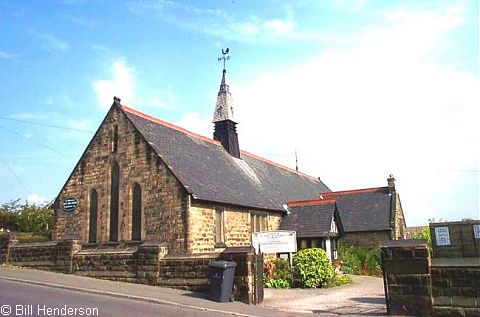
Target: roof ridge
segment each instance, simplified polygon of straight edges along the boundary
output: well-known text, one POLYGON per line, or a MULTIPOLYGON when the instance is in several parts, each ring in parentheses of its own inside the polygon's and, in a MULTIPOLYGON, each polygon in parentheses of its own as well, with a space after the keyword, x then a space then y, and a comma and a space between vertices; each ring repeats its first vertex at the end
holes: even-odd
POLYGON ((240 150, 241 153, 249 156, 253 158, 258 159, 265 162, 278 167, 294 173, 304 177, 309 178, 313 180, 318 182, 319 180, 318 178, 301 172, 299 172, 294 169, 281 164, 259 156, 257 155, 244 150, 240 150))
POLYGON ((375 192, 379 192, 388 189, 388 187, 375 187, 371 188, 357 189, 352 190, 334 191, 330 192, 326 192, 320 193, 320 195, 328 197, 329 196, 344 195, 362 193, 375 192))
MULTIPOLYGON (((183 128, 171 123, 152 116, 130 107, 125 105, 120 105, 120 109, 122 110, 141 117, 145 119, 165 126, 186 134, 214 144, 221 145, 219 141, 212 139, 183 128)), ((283 169, 299 175, 313 180, 319 182, 318 178, 295 170, 284 165, 275 162, 244 150, 240 150, 241 153, 283 169)))
POLYGON ((199 134, 178 126, 172 123, 160 119, 147 114, 140 111, 124 105, 121 105, 120 108, 121 109, 132 114, 139 116, 145 119, 162 125, 173 129, 186 134, 203 140, 212 143, 220 145, 222 144, 218 141, 199 134))
POLYGON ((336 201, 336 199, 335 198, 329 199, 324 199, 319 198, 315 199, 305 200, 291 201, 287 202, 287 206, 290 207, 300 206, 311 205, 317 205, 331 203, 335 203, 336 201))

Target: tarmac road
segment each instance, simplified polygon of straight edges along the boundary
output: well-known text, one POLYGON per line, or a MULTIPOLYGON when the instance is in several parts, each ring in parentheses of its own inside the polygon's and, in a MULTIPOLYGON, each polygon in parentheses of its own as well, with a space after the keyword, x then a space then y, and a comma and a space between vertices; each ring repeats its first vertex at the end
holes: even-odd
POLYGON ((68 308, 73 313, 71 316, 152 316, 178 317, 189 316, 208 317, 206 316, 218 317, 231 316, 231 314, 227 314, 195 310, 184 307, 178 307, 144 302, 95 294, 91 294, 68 290, 45 286, 34 285, 5 280, 0 279, 0 316, 7 316, 11 317, 24 316, 68 316, 68 308))

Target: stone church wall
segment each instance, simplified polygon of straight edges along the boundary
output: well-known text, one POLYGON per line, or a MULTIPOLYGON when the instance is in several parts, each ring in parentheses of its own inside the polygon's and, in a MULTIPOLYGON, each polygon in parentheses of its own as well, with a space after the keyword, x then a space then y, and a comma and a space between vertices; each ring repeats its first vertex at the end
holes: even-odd
MULTIPOLYGON (((193 201, 190 206, 189 211, 189 250, 194 253, 203 252, 215 252, 215 210, 219 209, 224 211, 224 242, 226 246, 230 247, 247 246, 251 245, 251 212, 256 210, 245 208, 212 204, 203 202, 193 201)), ((280 225, 281 215, 276 213, 265 213, 267 218, 267 230, 278 230, 280 225)))
POLYGON ((132 189, 135 182, 140 185, 142 192, 142 212, 141 239, 162 241, 169 244, 169 253, 184 253, 186 249, 186 216, 188 205, 188 199, 187 194, 182 186, 161 159, 155 154, 129 121, 117 108, 113 107, 109 112, 57 199, 55 206, 56 217, 53 233, 53 239, 58 240, 69 238, 77 239, 83 242, 88 242, 90 192, 93 188, 98 192, 97 242, 106 242, 110 240, 110 188, 111 168, 114 161, 118 162, 120 174, 120 185, 118 232, 118 241, 127 241, 132 239, 132 189), (62 202, 65 197, 74 197, 78 199, 78 207, 72 212, 66 212, 62 210, 62 202), (114 126, 117 126, 117 139, 116 150, 114 143, 114 126))
POLYGON ((340 239, 339 244, 346 247, 351 246, 368 249, 378 248, 384 244, 384 242, 390 240, 390 231, 369 231, 367 232, 354 232, 344 233, 340 239))

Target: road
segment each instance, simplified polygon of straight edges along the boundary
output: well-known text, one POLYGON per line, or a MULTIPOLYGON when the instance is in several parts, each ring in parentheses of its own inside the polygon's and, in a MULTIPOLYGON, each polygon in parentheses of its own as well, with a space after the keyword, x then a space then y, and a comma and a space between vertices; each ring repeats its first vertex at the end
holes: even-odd
POLYGON ((208 311, 207 312, 183 307, 144 302, 101 295, 91 294, 68 290, 45 286, 34 285, 0 279, 0 316, 7 316, 11 317, 24 316, 68 316, 67 308, 72 311, 77 308, 76 313, 69 316, 133 316, 138 317, 140 316, 191 317, 218 317, 231 316, 231 314, 224 314, 208 311))

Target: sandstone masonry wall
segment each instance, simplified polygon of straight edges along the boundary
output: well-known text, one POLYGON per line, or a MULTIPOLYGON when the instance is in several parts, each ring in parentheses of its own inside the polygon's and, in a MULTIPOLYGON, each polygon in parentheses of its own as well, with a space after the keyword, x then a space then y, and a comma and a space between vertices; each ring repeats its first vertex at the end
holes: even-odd
POLYGON ((377 231, 373 232, 354 232, 344 233, 342 237, 339 240, 339 244, 346 247, 353 246, 361 248, 370 249, 377 248, 384 244, 386 241, 390 240, 390 231, 377 231))
MULTIPOLYGON (((190 204, 188 220, 189 218, 189 250, 193 253, 214 252, 215 240, 215 210, 219 209, 224 211, 224 243, 229 247, 246 246, 251 245, 251 212, 258 211, 253 209, 206 203, 204 202, 194 201, 190 204)), ((278 213, 267 213, 267 230, 276 230, 280 227, 281 215, 278 213)))

